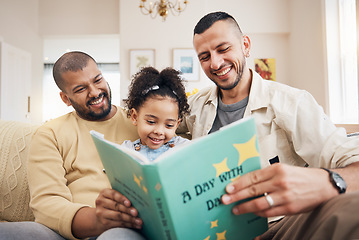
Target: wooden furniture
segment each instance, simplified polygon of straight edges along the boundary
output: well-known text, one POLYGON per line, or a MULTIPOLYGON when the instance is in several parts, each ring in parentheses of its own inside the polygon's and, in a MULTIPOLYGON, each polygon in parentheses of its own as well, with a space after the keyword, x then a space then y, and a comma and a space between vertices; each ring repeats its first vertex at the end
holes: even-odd
POLYGON ((359 124, 334 124, 338 127, 341 127, 345 128, 348 134, 356 132, 359 132, 359 124))

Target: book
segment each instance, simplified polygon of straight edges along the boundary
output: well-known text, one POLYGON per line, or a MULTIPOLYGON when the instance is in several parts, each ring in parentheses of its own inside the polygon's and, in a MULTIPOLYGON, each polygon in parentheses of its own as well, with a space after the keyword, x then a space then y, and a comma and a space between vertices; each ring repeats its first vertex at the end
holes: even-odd
POLYGON ((246 173, 260 168, 260 159, 254 119, 250 117, 228 125, 213 133, 196 139, 169 150, 151 162, 143 155, 133 150, 106 140, 102 134, 91 130, 91 134, 101 159, 112 188, 124 194, 138 211, 143 223, 142 233, 148 239, 158 240, 163 239, 197 239, 202 240, 223 239, 251 239, 265 232, 268 228, 267 219, 253 214, 234 215, 231 210, 235 203, 228 205, 222 204, 221 197, 225 192, 225 186, 232 181, 246 173))

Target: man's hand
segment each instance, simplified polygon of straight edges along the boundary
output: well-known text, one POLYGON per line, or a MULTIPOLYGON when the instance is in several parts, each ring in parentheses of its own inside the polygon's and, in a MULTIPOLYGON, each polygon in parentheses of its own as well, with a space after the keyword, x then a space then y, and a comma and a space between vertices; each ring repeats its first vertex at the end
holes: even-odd
POLYGON ((138 213, 136 209, 132 207, 130 202, 125 196, 118 192, 114 190, 110 189, 106 189, 101 191, 99 196, 96 200, 96 215, 100 224, 107 228, 106 230, 110 228, 116 227, 135 228, 140 229, 142 226, 142 220, 137 217, 138 213))
POLYGON ((109 229, 114 227, 133 228, 139 229, 142 228, 142 220, 137 217, 138 213, 136 209, 132 207, 130 202, 124 195, 112 189, 103 189, 96 200, 96 208, 92 208, 86 207, 79 210, 73 219, 72 228, 73 235, 78 238, 84 238, 93 236, 97 236, 109 229))
POLYGON ((269 217, 284 215, 290 215, 309 211, 313 209, 323 202, 339 194, 330 182, 329 177, 327 172, 321 169, 315 168, 310 168, 296 167, 278 163, 270 166, 264 169, 254 171, 242 176, 232 183, 228 184, 226 187, 227 194, 222 196, 222 202, 227 205, 247 198, 256 197, 267 193, 273 201, 273 206, 270 206, 270 199, 267 200, 265 196, 262 196, 241 204, 237 205, 233 207, 233 213, 237 215, 252 212, 260 216, 269 217))

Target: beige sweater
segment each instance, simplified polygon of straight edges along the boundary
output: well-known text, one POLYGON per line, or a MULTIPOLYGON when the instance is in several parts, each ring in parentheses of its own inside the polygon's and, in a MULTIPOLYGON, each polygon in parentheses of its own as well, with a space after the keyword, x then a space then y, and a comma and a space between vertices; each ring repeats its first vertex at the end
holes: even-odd
POLYGON ((90 130, 94 130, 104 134, 105 138, 120 144, 127 139, 136 140, 138 137, 136 129, 127 117, 125 111, 119 107, 115 116, 106 121, 99 122, 87 121, 82 119, 74 112, 68 114, 47 123, 40 127, 34 135, 31 145, 28 167, 29 186, 31 197, 30 205, 35 216, 36 221, 45 225, 61 234, 66 238, 74 239, 71 230, 72 219, 77 211, 84 206, 95 207, 95 200, 102 189, 106 188, 110 188, 110 184, 106 176, 103 172, 103 167, 92 139, 89 133, 90 130))

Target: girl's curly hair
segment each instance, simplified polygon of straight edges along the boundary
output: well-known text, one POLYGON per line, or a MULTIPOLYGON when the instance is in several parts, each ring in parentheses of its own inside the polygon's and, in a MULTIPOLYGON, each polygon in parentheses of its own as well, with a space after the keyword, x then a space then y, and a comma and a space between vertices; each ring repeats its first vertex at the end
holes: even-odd
POLYGON ((187 96, 186 98, 185 88, 183 84, 183 80, 180 75, 180 72, 172 68, 165 68, 160 72, 156 69, 152 67, 143 68, 132 77, 131 83, 129 87, 129 95, 125 102, 127 109, 127 116, 130 117, 132 107, 138 111, 139 109, 144 103, 148 98, 156 96, 169 97, 173 99, 178 103, 179 111, 179 118, 183 119, 182 118, 189 113, 189 106, 187 102, 187 96))

